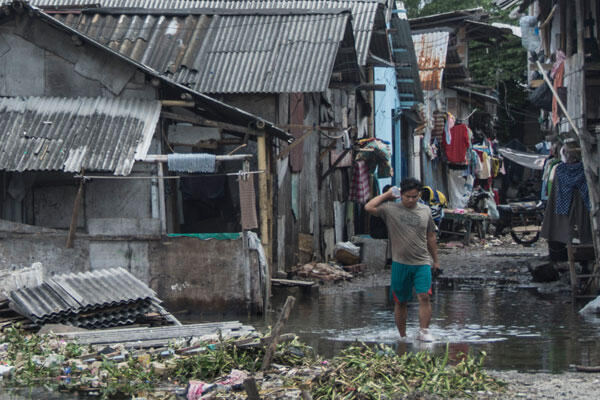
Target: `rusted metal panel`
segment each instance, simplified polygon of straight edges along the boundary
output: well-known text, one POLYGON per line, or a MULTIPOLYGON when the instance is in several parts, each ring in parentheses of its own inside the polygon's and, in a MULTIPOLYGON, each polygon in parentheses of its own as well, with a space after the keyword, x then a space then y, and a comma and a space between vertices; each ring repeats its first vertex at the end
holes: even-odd
POLYGON ((161 102, 134 99, 83 98, 28 97, 24 98, 0 98, 0 170, 11 171, 54 171, 79 172, 83 169, 90 171, 109 171, 117 175, 129 175, 135 161, 145 158, 160 115, 161 102))
POLYGON ((419 69, 419 75, 423 90, 436 90, 442 88, 443 71, 446 66, 446 58, 450 33, 447 31, 437 31, 433 32, 417 33, 412 35, 416 55, 419 69))

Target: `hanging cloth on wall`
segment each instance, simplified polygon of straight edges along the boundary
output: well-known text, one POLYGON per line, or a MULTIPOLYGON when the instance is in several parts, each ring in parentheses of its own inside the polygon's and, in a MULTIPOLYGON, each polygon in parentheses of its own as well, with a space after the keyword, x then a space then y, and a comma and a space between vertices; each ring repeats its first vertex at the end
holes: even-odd
POLYGON ((361 204, 366 203, 370 198, 369 175, 368 169, 367 165, 365 161, 356 161, 354 164, 354 172, 350 187, 350 191, 349 198, 350 201, 355 201, 361 204))
MULTIPOLYGON (((564 62, 565 61, 561 62, 556 71, 554 78, 553 86, 557 93, 561 92, 559 89, 563 87, 563 82, 565 67, 564 62)), ((556 96, 552 96, 552 126, 556 126, 558 123, 560 118, 556 96)))
POLYGON ((571 206, 574 191, 579 190, 582 199, 589 211, 590 209, 589 193, 582 162, 577 163, 567 164, 565 163, 559 164, 556 168, 555 178, 557 182, 556 213, 562 215, 567 215, 571 206))
POLYGON ((258 229, 258 225, 256 209, 256 199, 254 185, 254 174, 245 174, 241 171, 238 177, 239 191, 241 214, 241 225, 243 230, 258 229))
POLYGON ((214 154, 200 153, 174 153, 167 156, 168 168, 171 171, 194 173, 215 173, 216 157, 214 154))

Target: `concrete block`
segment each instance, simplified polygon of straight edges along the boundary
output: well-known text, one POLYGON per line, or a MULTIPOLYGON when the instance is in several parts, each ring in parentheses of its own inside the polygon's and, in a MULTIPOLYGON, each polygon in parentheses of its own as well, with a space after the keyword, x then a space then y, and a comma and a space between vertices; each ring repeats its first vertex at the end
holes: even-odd
POLYGON ((149 273, 150 267, 148 252, 148 242, 144 242, 118 241, 114 242, 98 241, 90 241, 89 245, 90 265, 92 271, 101 269, 121 267, 127 270, 143 282, 148 284, 150 275, 149 273))
POLYGON ((384 268, 387 261, 387 255, 388 239, 374 239, 368 236, 367 237, 361 236, 352 236, 351 242, 362 247, 361 256, 361 263, 365 264, 370 268, 384 268))

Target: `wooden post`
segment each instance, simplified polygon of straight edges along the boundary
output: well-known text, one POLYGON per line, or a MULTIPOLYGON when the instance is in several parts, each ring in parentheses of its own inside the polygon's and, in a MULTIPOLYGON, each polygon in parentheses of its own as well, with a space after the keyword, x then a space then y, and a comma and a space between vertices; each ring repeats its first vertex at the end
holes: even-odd
POLYGON ((249 377, 243 381, 243 385, 247 395, 247 399, 250 400, 260 400, 260 397, 258 389, 256 383, 255 379, 253 377, 249 377))
MULTIPOLYGON (((80 181, 79 187, 75 198, 71 220, 66 245, 67 248, 73 248, 73 241, 75 236, 75 232, 77 227, 78 212, 80 205, 83 192, 84 178, 82 177, 80 181)), ((83 176, 83 170, 81 174, 83 176)))
POLYGON ((566 11, 566 30, 567 28, 566 37, 566 44, 565 53, 567 57, 572 56, 573 52, 573 43, 572 26, 571 26, 573 18, 573 11, 572 7, 568 6, 567 5, 566 10, 561 9, 561 13, 566 11))
POLYGON ((161 235, 165 235, 167 233, 166 224, 166 214, 165 195, 164 178, 164 172, 163 163, 157 163, 158 173, 158 185, 159 207, 159 214, 161 226, 161 235))
MULTIPOLYGON (((268 206, 269 202, 268 198, 267 177, 267 162, 266 139, 264 135, 265 134, 257 136, 257 145, 258 169, 264 172, 258 176, 259 190, 259 207, 260 229, 260 236, 264 249, 266 255, 270 254, 270 248, 268 226, 268 206)), ((269 283, 270 285, 271 271, 271 266, 269 263, 268 270, 268 275, 269 283)))
POLYGON ((577 285, 578 281, 576 271, 575 269, 574 254, 573 248, 571 243, 567 243, 567 249, 569 269, 571 289, 571 295, 574 302, 575 297, 577 294, 577 285))
POLYGON ((281 332, 288 318, 293 307, 296 299, 292 296, 288 296, 281 312, 271 334, 271 342, 268 347, 265 353, 263 360, 261 369, 264 371, 270 366, 271 360, 276 349, 276 347, 279 341, 281 332))
POLYGON ((584 41, 584 19, 583 4, 582 0, 576 0, 576 7, 577 41, 577 52, 579 53, 583 60, 585 60, 584 41))

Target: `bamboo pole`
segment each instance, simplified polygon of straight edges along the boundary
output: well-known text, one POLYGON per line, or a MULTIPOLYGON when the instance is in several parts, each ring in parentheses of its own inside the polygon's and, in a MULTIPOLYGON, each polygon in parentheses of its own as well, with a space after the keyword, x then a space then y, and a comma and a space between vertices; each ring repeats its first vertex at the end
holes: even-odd
POLYGON ((77 193, 75 197, 72 215, 68 235, 66 245, 67 248, 72 248, 76 230, 77 226, 78 213, 83 193, 84 178, 83 177, 80 181, 79 187, 77 193))
POLYGON ((576 125, 569 114, 565 106, 561 100, 552 83, 548 77, 541 64, 538 59, 536 62, 538 69, 542 75, 544 80, 550 89, 557 101, 557 103, 567 118, 571 126, 579 138, 580 132, 576 125))
MULTIPOLYGON (((228 155, 216 155, 215 157, 216 161, 232 161, 245 160, 251 158, 253 154, 232 154, 228 155)), ((168 154, 156 154, 154 155, 148 155, 140 161, 150 163, 155 162, 160 163, 164 163, 168 161, 168 154)))

